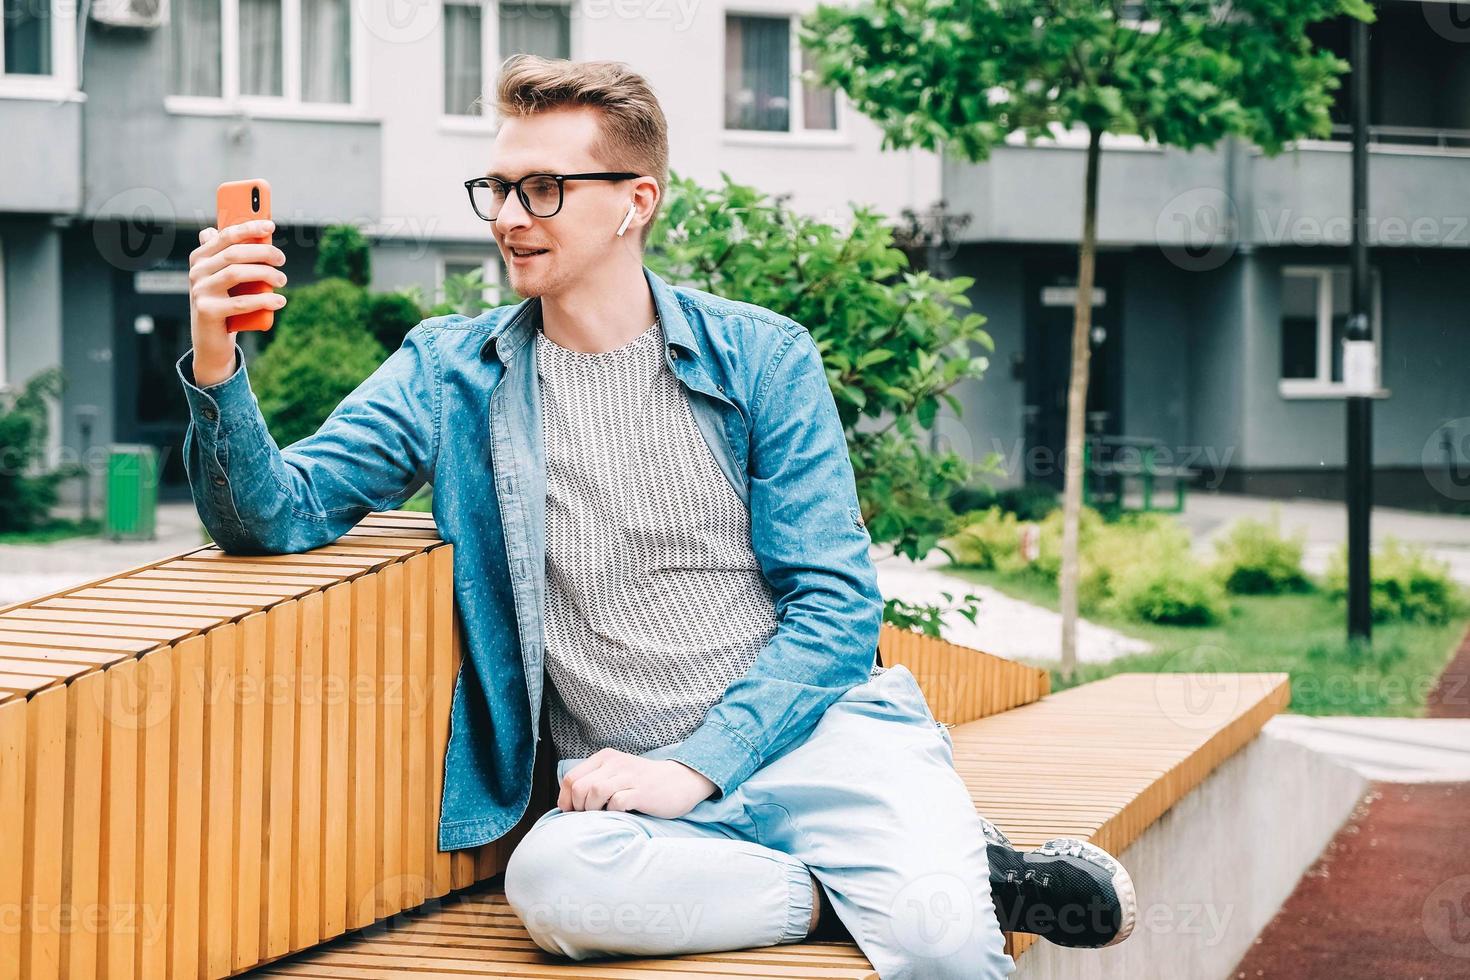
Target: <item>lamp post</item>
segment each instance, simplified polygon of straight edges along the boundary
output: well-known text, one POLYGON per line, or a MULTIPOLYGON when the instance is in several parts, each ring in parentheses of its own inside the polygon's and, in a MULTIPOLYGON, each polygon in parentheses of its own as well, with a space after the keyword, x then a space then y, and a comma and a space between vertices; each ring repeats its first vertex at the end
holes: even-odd
POLYGON ((1352 22, 1352 135, 1351 310, 1343 339, 1343 380, 1346 391, 1346 495, 1348 527, 1348 635, 1351 643, 1370 644, 1372 630, 1370 556, 1372 491, 1372 397, 1376 387, 1376 351, 1369 322, 1370 288, 1366 235, 1368 172, 1367 142, 1369 122, 1368 101, 1369 89, 1368 24, 1355 18, 1352 22))

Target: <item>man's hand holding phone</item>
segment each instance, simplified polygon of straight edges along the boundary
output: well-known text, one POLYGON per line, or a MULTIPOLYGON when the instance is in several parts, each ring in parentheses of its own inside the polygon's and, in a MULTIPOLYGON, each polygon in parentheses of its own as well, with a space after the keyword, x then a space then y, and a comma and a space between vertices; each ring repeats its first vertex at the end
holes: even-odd
POLYGON ((256 311, 275 311, 285 306, 285 296, 269 291, 231 295, 230 290, 243 283, 262 282, 277 290, 286 284, 286 276, 278 267, 285 263, 285 254, 268 240, 275 227, 270 219, 256 219, 218 229, 208 226, 199 233, 200 245, 190 255, 190 302, 195 384, 203 388, 227 379, 235 370, 234 355, 235 339, 226 322, 229 317, 256 311))

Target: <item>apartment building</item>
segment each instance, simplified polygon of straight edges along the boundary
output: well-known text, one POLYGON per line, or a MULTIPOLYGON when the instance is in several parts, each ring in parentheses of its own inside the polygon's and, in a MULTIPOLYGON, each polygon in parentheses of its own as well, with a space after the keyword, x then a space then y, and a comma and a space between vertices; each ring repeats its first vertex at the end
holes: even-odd
POLYGON ((672 169, 713 185, 721 172, 791 198, 798 209, 840 217, 856 202, 891 210, 929 206, 939 195, 939 164, 930 153, 881 151, 878 131, 834 93, 803 84, 794 23, 814 3, 752 0, 729 6, 681 0, 579 0, 569 3, 450 0, 97 0, 80 8, 64 0, 3 0, 0 84, 0 383, 19 384, 45 366, 61 365, 69 383, 55 425, 55 451, 61 460, 80 451, 82 420, 92 419, 92 442, 148 442, 164 448, 164 495, 188 495, 178 451, 187 416, 172 364, 188 346, 187 260, 200 228, 213 223, 214 188, 221 180, 262 176, 272 183, 274 215, 293 283, 310 281, 319 234, 326 225, 351 221, 372 239, 374 287, 419 286, 432 297, 446 275, 479 266, 490 284, 504 282, 489 229, 469 208, 462 181, 485 171, 495 126, 484 112, 500 61, 514 53, 625 61, 651 80, 669 118, 672 169))
MULTIPOLYGON (((1341 498, 1346 438, 1341 342, 1349 307, 1348 279, 1351 202, 1348 85, 1343 79, 1331 139, 1303 141, 1275 158, 1235 141, 1186 153, 1127 137, 1104 138, 1099 187, 1099 240, 1088 421, 1092 432, 1160 441, 1174 461, 1197 469, 1204 486, 1270 495, 1341 498)), ((1385 0, 1370 31, 1369 244, 1378 375, 1373 434, 1377 500, 1384 505, 1470 509, 1470 333, 1470 97, 1470 4, 1385 0)), ((976 276, 971 298, 997 343, 988 377, 964 393, 964 420, 944 419, 941 442, 975 457, 1003 453, 1011 479, 1060 483, 1078 239, 1082 221, 1085 137, 1062 132, 1048 144, 1005 146, 984 163, 943 162, 942 189, 952 211, 972 217, 945 261, 946 272, 976 276)), ((1348 25, 1329 23, 1314 31, 1317 42, 1348 58, 1348 25)))
MULTIPOLYGON (((882 151, 878 131, 837 94, 802 84, 794 21, 814 0, 578 0, 569 3, 454 0, 93 0, 83 21, 65 0, 5 0, 0 34, 0 383, 18 383, 45 366, 62 364, 70 384, 57 421, 58 452, 76 451, 81 419, 94 418, 94 441, 147 441, 166 448, 165 492, 185 493, 177 451, 186 418, 171 363, 188 344, 185 266, 199 227, 212 223, 213 189, 223 178, 267 177, 293 283, 309 281, 320 229, 352 221, 370 232, 377 288, 417 284, 432 296, 446 275, 479 266, 492 284, 503 280, 488 229, 469 210, 461 182, 485 169, 494 124, 480 110, 500 61, 515 52, 625 61, 650 78, 670 117, 672 168, 712 185, 723 171, 838 221, 857 202, 894 214, 946 200, 949 213, 970 219, 937 261, 942 271, 976 277, 971 299, 997 342, 988 377, 962 391, 964 418, 941 415, 941 442, 976 459, 1000 451, 1012 480, 1059 481, 1076 242, 1081 228, 1083 140, 1068 132, 1031 147, 1017 140, 978 165, 917 151, 882 151)), ((1089 424, 1095 432, 1157 440, 1210 487, 1274 494, 1339 495, 1344 454, 1341 336, 1346 313, 1350 182, 1345 86, 1333 136, 1270 158, 1239 142, 1186 154, 1125 136, 1104 140, 1089 424)), ((1462 366, 1470 330, 1460 292, 1470 266, 1470 41, 1453 3, 1383 0, 1372 33, 1371 234, 1380 399, 1375 406, 1374 451, 1380 502, 1463 507, 1470 498, 1470 389, 1462 366)), ((1316 40, 1347 56, 1346 24, 1326 24, 1316 40)))

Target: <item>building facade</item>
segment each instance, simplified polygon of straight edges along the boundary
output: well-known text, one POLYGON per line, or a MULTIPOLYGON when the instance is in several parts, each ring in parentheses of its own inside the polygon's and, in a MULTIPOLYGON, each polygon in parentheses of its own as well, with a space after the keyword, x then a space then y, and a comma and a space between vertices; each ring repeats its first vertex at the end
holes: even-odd
MULTIPOLYGON (((1158 441, 1173 462, 1198 471, 1197 486, 1262 494, 1342 499, 1346 440, 1341 344, 1348 306, 1351 170, 1346 77, 1336 105, 1331 139, 1303 141, 1273 158, 1237 141, 1184 153, 1127 137, 1104 137, 1100 164, 1097 279, 1088 419, 1091 432, 1158 441)), ((1382 505, 1470 510, 1470 308, 1463 299, 1470 261, 1470 20, 1455 21, 1455 4, 1390 0, 1374 5, 1379 20, 1370 28, 1370 139, 1368 230, 1378 375, 1373 428, 1376 501, 1382 505)), ((976 277, 970 296, 997 344, 988 376, 963 392, 964 416, 944 419, 941 442, 977 459, 1000 452, 1010 481, 1060 482, 1078 239, 1082 224, 1086 136, 1062 132, 1046 143, 1006 145, 981 165, 945 160, 941 185, 950 211, 972 218, 942 260, 943 271, 976 277)), ((1331 22, 1317 31, 1317 41, 1347 58, 1347 25, 1331 22)))
POLYGON ((165 496, 188 495, 178 451, 188 416, 171 365, 189 347, 187 261, 200 228, 214 223, 214 188, 223 180, 262 176, 272 184, 273 211, 292 284, 310 282, 319 234, 328 224, 356 223, 372 241, 374 289, 417 285, 433 298, 447 275, 480 267, 491 286, 504 282, 490 228, 470 211, 462 181, 486 172, 495 126, 485 113, 501 60, 516 52, 627 63, 650 80, 669 117, 672 171, 714 185, 722 172, 775 193, 790 193, 795 208, 841 217, 853 202, 889 209, 929 206, 939 195, 939 165, 931 153, 881 151, 879 132, 833 93, 804 84, 794 22, 815 3, 751 0, 727 7, 682 0, 591 0, 535 4, 457 0, 372 4, 322 0, 94 0, 84 21, 65 0, 5 0, 0 69, 0 384, 18 385, 44 368, 61 365, 68 385, 53 427, 54 455, 63 462, 83 452, 85 423, 94 451, 110 442, 147 442, 162 448, 165 496))
MULTIPOLYGON (((794 22, 815 0, 620 0, 520 3, 474 0, 356 3, 346 0, 94 0, 84 21, 65 0, 5 0, 0 52, 0 384, 18 385, 43 367, 62 366, 68 383, 52 436, 62 462, 91 442, 150 442, 163 448, 165 494, 186 494, 178 449, 187 415, 171 366, 188 344, 187 255, 213 217, 214 187, 224 179, 266 177, 292 283, 309 282, 321 229, 343 221, 360 225, 372 240, 374 288, 416 285, 433 297, 447 275, 481 267, 489 284, 504 282, 490 230, 470 211, 461 182, 485 171, 495 125, 483 112, 499 63, 513 52, 625 61, 650 79, 669 117, 672 170, 714 185, 722 171, 840 224, 856 202, 893 214, 945 200, 948 213, 970 218, 955 243, 932 258, 939 271, 975 277, 971 298, 997 343, 988 377, 959 391, 964 415, 941 415, 940 442, 977 459, 1000 452, 1009 482, 1059 481, 1076 244, 1080 231, 1085 141, 1071 132, 1032 146, 1016 140, 976 165, 921 151, 882 151, 879 131, 836 94, 805 84, 794 22)), ((1276 494, 1340 495, 1345 442, 1340 340, 1347 307, 1349 160, 1344 100, 1333 139, 1302 142, 1275 158, 1235 142, 1186 154, 1127 137, 1105 138, 1101 168, 1098 271, 1089 424, 1095 432, 1156 440, 1207 487, 1276 494)), ((1470 28, 1453 19, 1455 4, 1386 0, 1374 29, 1370 217, 1379 388, 1373 439, 1380 502, 1462 507, 1470 497, 1470 391, 1462 365, 1470 329, 1460 294, 1470 257, 1470 28)), ((1346 55, 1346 26, 1329 24, 1317 40, 1346 55)))

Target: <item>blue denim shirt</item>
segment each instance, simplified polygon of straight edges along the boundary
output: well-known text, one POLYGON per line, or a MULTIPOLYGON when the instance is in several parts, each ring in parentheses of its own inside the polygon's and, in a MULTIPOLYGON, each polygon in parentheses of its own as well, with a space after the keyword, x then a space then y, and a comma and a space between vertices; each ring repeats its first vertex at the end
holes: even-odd
MULTIPOLYGON (((535 298, 470 317, 453 315, 425 320, 311 435, 280 450, 266 430, 237 345, 235 374, 204 389, 193 384, 192 350, 177 363, 192 415, 182 449, 196 508, 218 546, 233 554, 295 553, 326 545, 353 528, 366 513, 397 508, 427 482, 433 485, 433 513, 442 537, 454 545, 455 595, 467 651, 454 687, 438 837, 441 851, 494 841, 516 825, 528 807, 543 697, 546 479, 532 338, 540 324, 541 302, 535 298)), ((728 793, 769 757, 807 734, 830 704, 867 678, 875 661, 882 607, 844 434, 818 349, 806 327, 764 308, 669 284, 643 267, 665 334, 667 364, 688 393, 692 414, 722 472, 750 509, 752 548, 775 595, 778 630, 687 739, 643 754, 678 760, 708 777, 717 787, 713 799, 728 793)))

